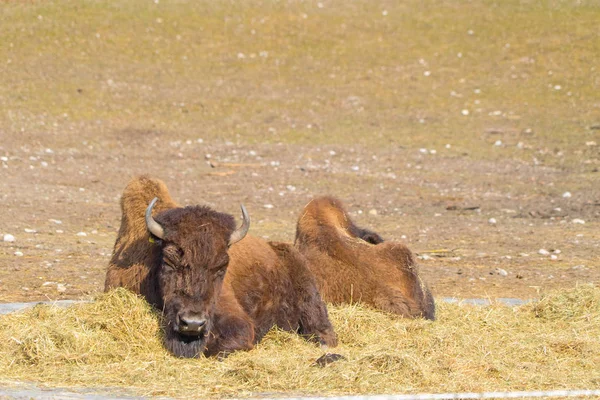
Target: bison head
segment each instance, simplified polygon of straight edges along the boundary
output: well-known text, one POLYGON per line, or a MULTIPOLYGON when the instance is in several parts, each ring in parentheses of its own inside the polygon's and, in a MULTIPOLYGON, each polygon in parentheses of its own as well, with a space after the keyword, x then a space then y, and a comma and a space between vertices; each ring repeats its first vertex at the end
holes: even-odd
POLYGON ((236 231, 234 219, 231 215, 220 213, 203 206, 192 206, 170 209, 157 215, 156 220, 152 217, 152 210, 158 198, 154 198, 146 210, 146 224, 152 239, 161 247, 161 256, 157 266, 158 290, 160 294, 165 322, 165 345, 174 355, 182 357, 196 357, 205 350, 211 330, 215 305, 218 300, 229 261, 228 250, 229 246, 243 239, 249 228, 250 221, 245 208, 242 204, 243 224, 236 231))

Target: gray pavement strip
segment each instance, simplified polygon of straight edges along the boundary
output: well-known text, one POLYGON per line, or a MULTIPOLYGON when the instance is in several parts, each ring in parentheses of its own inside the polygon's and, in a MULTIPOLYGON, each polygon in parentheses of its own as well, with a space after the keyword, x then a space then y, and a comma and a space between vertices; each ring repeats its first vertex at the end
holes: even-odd
MULTIPOLYGON (((436 300, 451 303, 457 303, 471 305, 486 306, 495 303, 499 303, 508 306, 517 306, 525 304, 533 300, 527 300, 512 298, 498 298, 494 299, 474 298, 461 299, 453 297, 443 297, 436 300)), ((28 303, 0 303, 0 315, 7 314, 40 304, 55 305, 53 306, 66 307, 78 303, 85 302, 85 300, 57 300, 55 301, 27 302, 28 303)))
POLYGON ((88 389, 68 388, 45 388, 30 384, 22 384, 17 387, 0 387, 0 399, 50 399, 54 400, 59 399, 63 399, 67 400, 74 399, 96 400, 119 399, 138 399, 141 397, 127 394, 123 388, 88 389))
POLYGON ((58 300, 54 301, 45 301, 35 302, 19 303, 21 302, 13 303, 0 303, 0 315, 7 314, 27 308, 35 306, 39 304, 53 305, 61 307, 67 307, 74 304, 84 302, 83 300, 58 300))
MULTIPOLYGON (((274 393, 257 394, 248 400, 263 400, 267 399, 278 400, 436 400, 469 399, 496 399, 519 398, 584 397, 600 397, 600 390, 563 390, 533 391, 498 392, 462 393, 431 393, 409 394, 369 395, 360 395, 324 396, 287 397, 279 393, 274 393)), ((0 388, 0 399, 60 399, 68 400, 73 399, 96 400, 119 399, 133 399, 148 398, 164 400, 171 398, 165 397, 145 397, 126 394, 124 389, 120 388, 75 389, 55 388, 41 388, 31 384, 21 384, 22 388, 6 389, 0 388)))

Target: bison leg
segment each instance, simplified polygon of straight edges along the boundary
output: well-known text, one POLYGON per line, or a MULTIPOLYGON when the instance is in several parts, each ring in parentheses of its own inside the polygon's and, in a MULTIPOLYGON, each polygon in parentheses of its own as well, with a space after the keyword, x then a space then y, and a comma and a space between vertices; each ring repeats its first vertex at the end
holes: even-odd
POLYGON ((228 287, 224 287, 220 295, 213 318, 213 325, 210 332, 206 348, 204 352, 205 356, 215 356, 224 357, 230 353, 239 350, 249 350, 253 348, 255 337, 255 325, 243 310, 233 294, 232 290, 228 287))
POLYGON ((254 325, 246 318, 233 315, 215 315, 215 322, 210 334, 205 351, 204 352, 205 356, 217 356, 222 358, 235 351, 242 350, 249 350, 253 348, 254 340, 254 325))
POLYGON ((387 312, 397 314, 404 317, 411 318, 421 317, 433 320, 434 318, 434 310, 433 301, 431 298, 431 303, 424 307, 423 307, 417 302, 404 296, 401 292, 392 289, 383 291, 373 299, 375 307, 387 312))
POLYGON ((308 339, 330 347, 337 347, 337 336, 329 320, 325 303, 321 299, 315 286, 309 290, 314 290, 313 294, 306 293, 307 296, 300 303, 300 320, 299 333, 308 339))
POLYGON ((322 299, 316 285, 315 279, 313 275, 307 267, 305 258, 292 246, 286 243, 278 243, 270 242, 271 246, 277 253, 282 260, 288 271, 292 280, 296 298, 296 303, 299 314, 299 326, 298 333, 310 340, 328 346, 333 347, 337 346, 337 337, 329 320, 326 305, 322 299))

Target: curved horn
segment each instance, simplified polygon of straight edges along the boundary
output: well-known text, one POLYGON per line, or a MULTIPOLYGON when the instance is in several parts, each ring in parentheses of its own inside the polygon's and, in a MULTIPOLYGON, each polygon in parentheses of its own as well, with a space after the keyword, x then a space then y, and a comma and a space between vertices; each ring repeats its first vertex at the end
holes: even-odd
POLYGON ((152 214, 152 210, 158 199, 156 196, 150 203, 145 212, 145 217, 147 228, 152 234, 160 239, 163 239, 165 234, 164 229, 160 224, 153 219, 152 214))
POLYGON ((246 235, 249 229, 250 225, 250 218, 246 209, 242 203, 241 208, 243 219, 242 225, 236 230, 232 234, 229 241, 229 246, 233 245, 234 243, 238 242, 243 239, 246 235))

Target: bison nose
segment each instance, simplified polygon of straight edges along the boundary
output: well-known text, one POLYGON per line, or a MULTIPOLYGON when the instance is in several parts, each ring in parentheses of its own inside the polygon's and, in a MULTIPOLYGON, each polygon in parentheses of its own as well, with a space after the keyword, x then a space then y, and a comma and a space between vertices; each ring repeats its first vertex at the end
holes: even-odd
POLYGON ((200 334, 204 329, 206 325, 206 319, 198 315, 184 313, 179 315, 179 330, 181 333, 192 334, 200 334))

